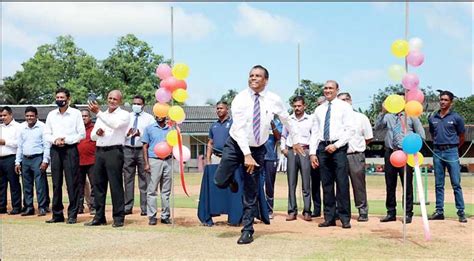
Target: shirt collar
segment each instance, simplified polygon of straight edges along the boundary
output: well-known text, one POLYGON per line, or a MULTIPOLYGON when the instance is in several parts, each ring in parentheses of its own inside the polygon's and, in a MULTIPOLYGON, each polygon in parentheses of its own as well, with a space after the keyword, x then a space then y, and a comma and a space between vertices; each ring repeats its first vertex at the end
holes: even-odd
MULTIPOLYGON (((70 110, 71 108, 69 105, 64 113, 65 114, 70 114, 70 110)), ((61 114, 59 108, 56 109, 57 114, 61 114)))
POLYGON ((297 121, 302 121, 308 119, 309 115, 308 117, 308 113, 307 115, 305 111, 303 115, 300 119, 296 118, 296 117, 294 113, 290 116, 291 118, 297 121))
POLYGON ((155 121, 153 124, 153 126, 154 126, 162 130, 166 130, 169 129, 169 125, 166 124, 165 127, 162 128, 158 123, 158 122, 155 121))
POLYGON ((37 120, 34 126, 30 128, 29 127, 27 122, 25 120, 25 127, 26 129, 30 129, 39 128, 39 120, 37 120))
MULTIPOLYGON (((249 95, 250 93, 251 98, 252 97, 257 93, 254 90, 249 87, 247 88, 249 95)), ((264 97, 265 97, 268 91, 267 90, 265 86, 265 89, 259 93, 259 96, 264 97)))

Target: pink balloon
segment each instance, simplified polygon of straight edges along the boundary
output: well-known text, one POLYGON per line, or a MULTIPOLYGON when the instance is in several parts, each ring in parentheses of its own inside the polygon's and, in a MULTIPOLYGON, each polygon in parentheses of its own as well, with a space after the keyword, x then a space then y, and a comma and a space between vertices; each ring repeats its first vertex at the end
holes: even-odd
POLYGON ((405 166, 405 165, 407 161, 407 155, 402 151, 404 150, 397 150, 392 153, 390 157, 390 162, 392 165, 393 166, 399 168, 405 166))
POLYGON ((171 100, 171 94, 167 89, 163 88, 160 88, 156 90, 155 95, 157 101, 161 103, 166 103, 171 100))
POLYGON ((417 88, 408 90, 406 96, 406 101, 413 101, 411 100, 417 101, 421 103, 423 103, 424 99, 424 95, 422 91, 420 89, 417 88))
POLYGON ((156 76, 160 78, 162 80, 166 79, 171 76, 172 76, 172 71, 169 65, 167 64, 159 64, 156 70, 156 76))
POLYGON ((177 89, 178 82, 177 82, 178 80, 172 76, 169 77, 165 79, 160 82, 160 87, 167 89, 170 93, 177 89))
MULTIPOLYGON (((191 156, 191 154, 190 149, 183 145, 182 147, 183 159, 184 162, 189 160, 191 156)), ((179 153, 179 148, 177 144, 176 146, 174 146, 172 150, 173 150, 173 155, 179 162, 180 158, 179 153)))
POLYGON ((186 84, 185 80, 177 80, 176 87, 176 89, 182 89, 186 90, 187 88, 187 82, 186 84))
POLYGON ((424 56, 422 52, 415 50, 411 50, 413 51, 410 51, 406 58, 407 58, 407 63, 411 65, 412 66, 417 67, 421 65, 424 61, 424 56))
POLYGON ((164 141, 155 145, 154 149, 154 153, 155 153, 157 157, 163 159, 170 155, 170 154, 172 151, 172 147, 165 141, 164 141))
POLYGON ((408 90, 417 88, 419 84, 419 79, 417 75, 412 73, 406 73, 402 80, 402 85, 403 83, 404 88, 408 89, 408 90))

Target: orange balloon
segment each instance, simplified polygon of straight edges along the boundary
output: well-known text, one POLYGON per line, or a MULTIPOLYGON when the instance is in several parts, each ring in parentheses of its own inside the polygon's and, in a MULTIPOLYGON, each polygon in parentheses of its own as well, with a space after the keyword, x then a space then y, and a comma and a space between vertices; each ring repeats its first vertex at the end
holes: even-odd
POLYGON ((160 117, 162 118, 167 116, 170 106, 168 104, 164 103, 156 103, 153 107, 153 112, 155 116, 160 117))
POLYGON ((418 117, 422 114, 423 110, 423 107, 419 101, 414 100, 407 102, 405 105, 405 111, 407 116, 412 117, 418 117))

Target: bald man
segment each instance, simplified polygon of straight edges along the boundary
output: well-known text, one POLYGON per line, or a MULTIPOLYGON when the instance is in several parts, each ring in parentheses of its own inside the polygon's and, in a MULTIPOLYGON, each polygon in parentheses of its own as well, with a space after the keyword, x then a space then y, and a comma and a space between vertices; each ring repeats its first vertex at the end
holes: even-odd
POLYGON ((96 102, 90 102, 88 106, 89 110, 97 115, 97 120, 91 133, 91 139, 96 141, 96 160, 94 168, 94 186, 96 213, 92 221, 84 224, 87 226, 97 226, 106 224, 105 211, 105 205, 108 182, 110 182, 110 186, 113 209, 113 227, 122 227, 124 224, 124 194, 122 170, 124 162, 123 145, 125 141, 128 126, 130 119, 128 112, 120 108, 122 101, 122 94, 119 90, 114 90, 109 93, 107 99, 108 109, 102 113, 99 106, 96 102))

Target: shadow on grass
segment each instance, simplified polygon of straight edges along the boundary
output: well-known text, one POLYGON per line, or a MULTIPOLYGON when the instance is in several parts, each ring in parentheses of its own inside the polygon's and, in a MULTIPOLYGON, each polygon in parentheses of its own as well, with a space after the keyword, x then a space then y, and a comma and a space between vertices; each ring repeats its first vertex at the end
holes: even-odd
MULTIPOLYGON (((387 228, 388 229, 372 229, 371 232, 378 235, 382 238, 387 239, 395 239, 400 242, 402 243, 403 241, 403 233, 399 230, 387 228)), ((427 246, 422 245, 419 243, 411 239, 407 238, 406 239, 406 240, 421 248, 426 249, 428 249, 427 246)))

